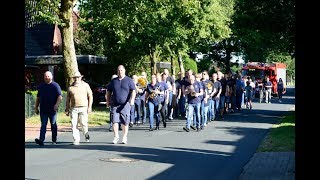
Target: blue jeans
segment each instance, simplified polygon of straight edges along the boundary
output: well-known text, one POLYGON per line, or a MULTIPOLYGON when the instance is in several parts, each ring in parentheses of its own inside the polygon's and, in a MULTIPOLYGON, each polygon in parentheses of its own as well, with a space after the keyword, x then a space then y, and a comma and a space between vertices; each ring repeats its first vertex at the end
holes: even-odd
POLYGON ((190 129, 191 121, 194 120, 194 112, 195 110, 196 118, 196 127, 199 128, 200 128, 200 111, 201 103, 197 103, 195 104, 188 104, 188 113, 186 127, 190 129))
POLYGON ((169 118, 172 107, 173 96, 173 92, 171 91, 169 91, 169 99, 168 104, 166 110, 167 114, 166 112, 167 118, 169 118))
POLYGON ((213 99, 208 99, 209 106, 208 113, 208 117, 210 121, 213 120, 214 120, 215 116, 215 115, 214 111, 215 113, 214 108, 214 103, 213 99))
POLYGON ((159 113, 159 109, 158 111, 159 105, 154 105, 154 103, 153 103, 149 101, 148 100, 149 116, 149 120, 150 128, 153 128, 154 119, 154 115, 156 119, 156 123, 158 126, 160 122, 159 113))
POLYGON ((243 93, 241 92, 237 92, 236 95, 236 107, 239 111, 241 109, 242 97, 243 93))
POLYGON ((140 100, 136 100, 135 99, 134 104, 131 108, 130 115, 130 121, 136 123, 138 120, 139 122, 140 110, 140 102, 141 104, 140 100))
POLYGON ((215 99, 213 100, 214 104, 214 111, 215 117, 218 117, 219 115, 219 104, 220 100, 219 99, 215 99))
POLYGON ((205 126, 206 122, 207 124, 208 114, 209 106, 207 105, 206 107, 204 101, 202 101, 201 104, 201 127, 205 126))
POLYGON ((57 126, 56 122, 57 118, 57 112, 45 113, 40 111, 41 128, 40 131, 40 141, 44 142, 45 138, 46 131, 48 120, 48 119, 50 120, 52 136, 52 141, 55 142, 56 142, 57 138, 57 126))
POLYGON ((241 100, 241 107, 243 107, 245 103, 245 95, 244 91, 241 95, 242 99, 241 100))
POLYGON ((140 105, 142 109, 142 115, 141 119, 144 124, 146 121, 147 112, 146 108, 147 110, 145 100, 141 100, 140 103, 141 101, 141 105, 140 105))
POLYGON ((179 101, 179 111, 182 116, 184 116, 186 112, 185 105, 186 101, 186 97, 182 96, 181 97, 179 101))
POLYGON ((227 97, 223 96, 220 96, 219 104, 219 108, 220 110, 225 108, 225 98, 227 97))
POLYGON ((175 118, 179 117, 180 109, 179 103, 179 99, 178 100, 177 98, 173 100, 176 101, 176 105, 174 109, 174 117, 177 117, 175 118))

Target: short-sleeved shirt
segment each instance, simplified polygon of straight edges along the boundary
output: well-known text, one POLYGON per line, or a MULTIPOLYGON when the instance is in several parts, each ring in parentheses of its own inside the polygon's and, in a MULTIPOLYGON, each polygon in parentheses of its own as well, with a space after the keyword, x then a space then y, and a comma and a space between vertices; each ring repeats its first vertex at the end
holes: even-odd
POLYGON ((216 98, 217 95, 220 90, 221 89, 222 89, 221 83, 218 81, 217 81, 213 83, 213 85, 216 90, 215 95, 214 93, 213 98, 216 98))
POLYGON ((135 85, 132 79, 127 76, 126 76, 121 80, 118 78, 120 77, 112 79, 109 86, 107 90, 112 93, 113 93, 112 100, 114 104, 114 106, 123 105, 127 103, 130 99, 131 91, 136 89, 135 85))
MULTIPOLYGON (((160 89, 160 92, 166 91, 168 88, 167 83, 164 81, 160 82, 159 81, 160 86, 159 91, 160 89)), ((157 96, 158 101, 159 103, 163 103, 165 100, 165 98, 166 94, 161 94, 157 96)))
POLYGON ((169 89, 170 85, 172 88, 174 84, 175 83, 173 77, 172 76, 168 76, 166 79, 166 82, 169 89))
MULTIPOLYGON (((267 81, 265 84, 265 86, 272 86, 272 85, 271 81, 267 81)), ((271 90, 271 87, 266 87, 266 90, 271 90)))
POLYGON ((236 94, 241 94, 243 91, 245 87, 244 81, 242 80, 237 79, 236 82, 236 94))
POLYGON ((252 95, 253 90, 252 86, 249 85, 245 87, 246 95, 247 98, 248 96, 250 100, 252 95))
MULTIPOLYGON (((208 95, 212 93, 214 89, 214 85, 213 82, 208 79, 207 79, 203 81, 204 86, 204 90, 207 96, 208 95)), ((212 99, 211 95, 208 99, 212 99)))
MULTIPOLYGON (((203 91, 204 93, 205 89, 205 85, 204 82, 200 81, 196 81, 199 83, 200 86, 200 89, 204 90, 203 91)), ((201 102, 204 98, 204 94, 199 96, 201 102)))
MULTIPOLYGON (((199 96, 197 97, 191 96, 191 94, 188 94, 187 96, 188 100, 188 104, 196 104, 201 102, 201 100, 199 96)), ((201 86, 199 81, 195 81, 193 85, 194 87, 195 92, 198 93, 199 93, 201 88, 203 87, 201 86)), ((188 86, 192 86, 189 82, 189 85, 185 87, 187 88, 188 86)))
POLYGON ((225 78, 221 78, 223 79, 218 80, 221 84, 222 91, 221 92, 220 96, 225 96, 226 90, 226 88, 227 82, 225 78))
POLYGON ((48 83, 43 83, 38 86, 38 90, 37 97, 39 97, 40 107, 40 112, 49 113, 55 112, 54 109, 54 105, 56 104, 57 100, 58 97, 62 95, 61 89, 58 83, 57 83, 53 81, 51 83, 47 84, 48 83))
MULTIPOLYGON (((146 92, 148 92, 149 95, 152 94, 153 91, 158 88, 159 90, 161 86, 160 87, 160 83, 157 82, 155 85, 149 84, 147 85, 146 92)), ((152 98, 149 96, 148 99, 149 102, 151 102, 156 106, 159 104, 158 99, 156 97, 152 98)))
POLYGON ((282 82, 278 82, 277 87, 277 89, 282 91, 284 88, 284 84, 282 82))
POLYGON ((182 87, 181 84, 181 80, 177 79, 179 80, 175 80, 175 85, 176 93, 178 96, 179 91, 182 87))
POLYGON ((140 101, 141 100, 145 101, 146 89, 147 88, 143 88, 143 92, 138 94, 141 96, 140 97, 140 101))

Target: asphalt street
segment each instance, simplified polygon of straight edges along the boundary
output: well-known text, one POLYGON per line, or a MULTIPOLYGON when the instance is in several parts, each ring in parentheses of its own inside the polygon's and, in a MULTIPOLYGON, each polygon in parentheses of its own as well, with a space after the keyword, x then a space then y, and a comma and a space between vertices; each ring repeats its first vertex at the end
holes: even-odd
MULTIPOLYGON (((206 179, 229 180, 234 180, 238 179, 244 167, 256 151, 259 145, 271 127, 287 114, 294 107, 295 101, 293 89, 289 89, 282 103, 278 102, 277 98, 273 98, 270 104, 253 102, 253 110, 244 109, 241 111, 226 115, 224 120, 214 121, 208 124, 206 128, 199 132, 194 131, 186 132, 182 129, 185 125, 186 119, 175 119, 167 123, 166 129, 161 125, 159 131, 149 131, 148 124, 137 126, 130 128, 128 138, 128 144, 112 144, 113 133, 108 131, 107 126, 98 127, 89 129, 91 139, 90 142, 84 142, 84 136, 82 135, 81 144, 77 146, 72 145, 72 133, 70 132, 59 134, 58 139, 58 144, 54 145, 47 141, 44 147, 40 147, 31 140, 26 141, 25 146, 25 179, 57 180, 86 179, 94 180, 103 179, 177 179, 195 179, 199 180, 206 179)), ((46 138, 49 142, 51 137, 46 138)), ((120 138, 123 136, 120 131, 120 138)))

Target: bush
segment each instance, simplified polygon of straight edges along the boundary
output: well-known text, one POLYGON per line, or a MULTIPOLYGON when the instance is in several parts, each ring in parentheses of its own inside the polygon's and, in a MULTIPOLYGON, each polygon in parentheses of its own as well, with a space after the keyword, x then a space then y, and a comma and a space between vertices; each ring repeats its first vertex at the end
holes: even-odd
MULTIPOLYGON (((36 114, 34 110, 36 99, 37 91, 27 91, 25 94, 25 118, 28 118, 36 114)), ((65 111, 66 97, 66 91, 62 91, 62 102, 61 102, 59 107, 58 112, 63 112, 65 111)))

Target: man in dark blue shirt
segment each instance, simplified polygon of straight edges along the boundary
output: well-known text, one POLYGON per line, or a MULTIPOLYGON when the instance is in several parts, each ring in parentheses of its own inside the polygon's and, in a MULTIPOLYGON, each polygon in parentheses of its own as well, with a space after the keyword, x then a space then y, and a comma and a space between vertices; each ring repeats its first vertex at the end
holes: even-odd
POLYGON ((114 136, 113 143, 116 144, 119 140, 119 135, 118 131, 119 123, 121 123, 123 134, 122 144, 127 144, 127 140, 128 128, 130 120, 130 110, 132 105, 133 107, 136 94, 136 88, 134 83, 132 79, 125 75, 125 69, 123 65, 118 65, 118 77, 113 79, 108 87, 107 92, 107 97, 106 102, 108 107, 112 101, 111 108, 111 115, 110 119, 113 124, 113 128, 114 136), (112 99, 110 98, 112 93, 112 99))
POLYGON ((35 141, 38 145, 43 146, 45 138, 47 123, 49 118, 50 120, 52 135, 52 143, 56 145, 57 135, 57 122, 56 124, 57 117, 57 113, 60 102, 61 104, 62 97, 62 93, 59 84, 53 81, 53 76, 51 72, 47 70, 44 74, 44 83, 43 83, 39 85, 35 107, 35 113, 39 115, 39 104, 40 106, 40 114, 41 124, 40 135, 39 139, 35 139, 35 141))
POLYGON ((195 76, 193 75, 189 75, 190 83, 186 84, 185 93, 188 99, 188 113, 187 117, 186 126, 182 128, 187 132, 191 131, 190 130, 190 127, 195 130, 195 127, 191 126, 191 121, 197 120, 196 121, 196 128, 198 132, 200 129, 201 120, 200 113, 201 101, 200 96, 204 95, 203 94, 203 90, 202 87, 199 82, 195 80, 195 76), (196 115, 196 119, 194 119, 194 112, 196 115))

